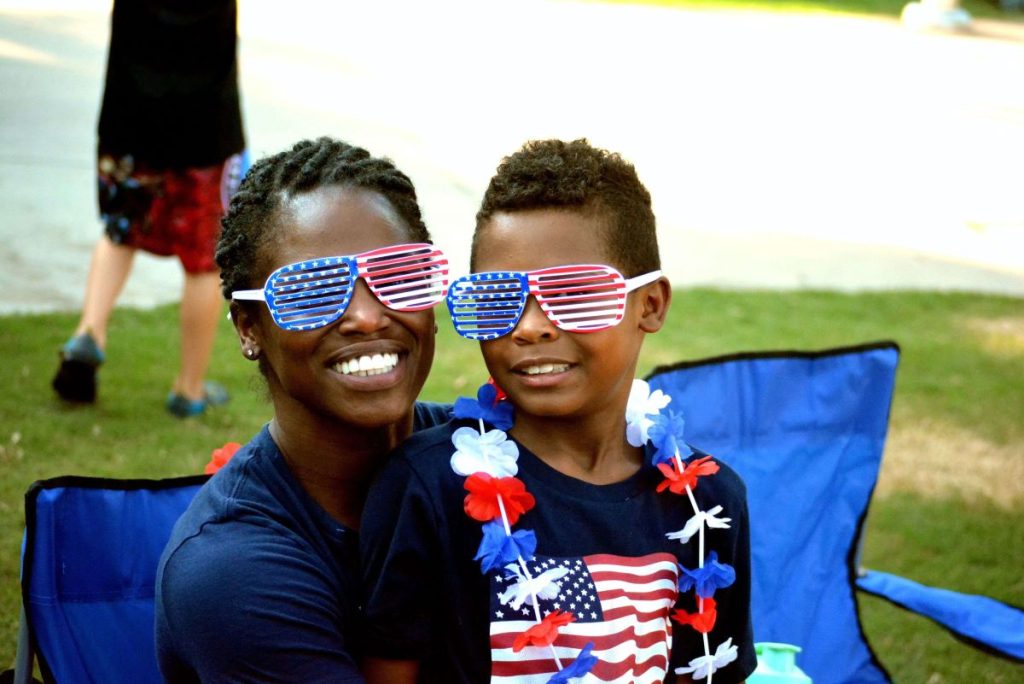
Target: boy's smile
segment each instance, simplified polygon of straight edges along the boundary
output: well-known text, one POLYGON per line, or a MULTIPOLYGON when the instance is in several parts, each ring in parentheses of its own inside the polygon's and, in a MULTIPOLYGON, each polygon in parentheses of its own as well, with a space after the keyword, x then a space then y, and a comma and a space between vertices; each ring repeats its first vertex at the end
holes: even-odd
POLYGON ((520 377, 520 381, 524 386, 536 388, 555 387, 564 380, 571 370, 576 368, 575 364, 558 357, 544 356, 546 357, 530 357, 524 358, 512 364, 510 371, 520 377))
MULTIPOLYGON (((533 422, 554 419, 581 419, 593 424, 616 426, 619 435, 624 433, 624 413, 644 332, 644 293, 650 285, 628 295, 624 319, 616 326, 595 332, 569 333, 556 327, 531 295, 513 332, 480 345, 489 372, 516 405, 516 434, 533 422)), ((573 209, 545 209, 497 213, 479 230, 475 252, 474 271, 529 271, 554 266, 585 263, 618 266, 604 243, 604 217, 598 213, 573 209)))
POLYGON ((514 372, 521 373, 530 376, 566 372, 571 367, 567 364, 556 361, 554 362, 548 362, 532 363, 526 362, 519 364, 513 368, 514 372))

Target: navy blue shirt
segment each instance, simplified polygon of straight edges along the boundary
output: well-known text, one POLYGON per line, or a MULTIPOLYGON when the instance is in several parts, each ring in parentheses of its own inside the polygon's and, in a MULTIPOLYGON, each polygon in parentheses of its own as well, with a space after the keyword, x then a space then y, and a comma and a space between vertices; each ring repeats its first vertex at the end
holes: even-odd
MULTIPOLYGON (((516 653, 513 638, 535 621, 532 607, 501 598, 516 581, 505 572, 483 574, 475 556, 482 537, 481 524, 464 513, 465 479, 451 469, 453 430, 476 423, 457 421, 412 435, 383 468, 369 494, 364 513, 361 541, 366 601, 366 654, 384 658, 421 660, 421 682, 511 682, 528 673, 553 672, 548 650, 528 647, 516 653)), ((566 645, 561 658, 571 658, 590 640, 604 656, 592 673, 604 681, 619 678, 647 681, 705 654, 701 635, 688 626, 671 625, 671 653, 668 649, 666 620, 673 609, 696 610, 692 592, 677 592, 678 563, 692 569, 698 566, 696 538, 685 545, 665 535, 680 530, 694 513, 687 497, 654 491, 664 476, 650 464, 649 450, 643 467, 626 481, 598 486, 562 474, 519 444, 518 477, 536 499, 536 506, 521 517, 512 530, 534 530, 537 542, 535 559, 527 563, 532 577, 547 572, 560 583, 559 595, 540 601, 541 614, 556 610, 572 612, 577 620, 561 631, 556 645, 566 645)), ((707 550, 737 570, 735 583, 714 593, 719 617, 710 635, 711 652, 729 637, 738 648, 738 659, 714 674, 715 683, 741 682, 756 666, 750 617, 750 571, 748 520, 745 487, 736 472, 720 461, 720 472, 702 479, 693 492, 702 511, 720 504, 732 527, 706 531, 707 550)))
MULTIPOLYGON (((164 677, 171 682, 254 682, 283 681, 362 683, 355 646, 359 605, 358 543, 356 533, 333 519, 298 484, 266 426, 203 487, 175 526, 158 568, 156 592, 156 636, 159 665, 164 677)), ((416 404, 416 430, 447 420, 447 405, 416 404)))

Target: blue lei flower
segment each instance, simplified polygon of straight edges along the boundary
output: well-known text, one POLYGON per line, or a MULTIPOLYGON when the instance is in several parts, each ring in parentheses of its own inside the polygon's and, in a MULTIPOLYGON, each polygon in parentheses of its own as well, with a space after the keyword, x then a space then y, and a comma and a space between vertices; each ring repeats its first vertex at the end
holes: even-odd
POLYGON ((695 587, 697 595, 703 598, 712 598, 717 589, 723 589, 733 584, 736 576, 734 568, 727 564, 719 563, 717 551, 709 551, 704 567, 691 570, 680 565, 681 574, 679 580, 679 588, 681 592, 686 592, 695 587))
POLYGON ((503 523, 499 520, 493 520, 482 525, 483 537, 474 560, 480 560, 483 573, 500 569, 511 563, 516 562, 519 557, 528 560, 533 557, 537 545, 536 534, 531 530, 518 530, 507 536, 503 523))
POLYGON ((656 453, 653 457, 653 464, 670 462, 678 452, 679 456, 683 458, 690 456, 695 452, 684 442, 685 421, 682 414, 669 410, 653 417, 653 423, 648 432, 649 440, 656 449, 656 453))
POLYGON ((574 661, 548 679, 546 684, 556 684, 567 682, 571 679, 581 677, 588 673, 599 660, 596 656, 590 655, 594 647, 594 642, 589 642, 584 647, 574 661))
POLYGON ((514 410, 510 402, 497 400, 497 389, 492 383, 485 383, 478 390, 476 400, 463 397, 459 397, 454 404, 453 414, 456 418, 481 420, 500 430, 508 430, 514 425, 514 410))

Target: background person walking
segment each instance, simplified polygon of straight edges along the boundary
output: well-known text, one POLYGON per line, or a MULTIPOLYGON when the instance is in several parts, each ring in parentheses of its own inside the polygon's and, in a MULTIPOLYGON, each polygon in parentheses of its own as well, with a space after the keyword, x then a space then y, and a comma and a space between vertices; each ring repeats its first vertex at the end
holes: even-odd
POLYGON ((108 320, 131 269, 137 248, 160 256, 178 256, 185 272, 181 304, 181 364, 166 405, 170 412, 182 418, 203 413, 207 407, 228 401, 224 387, 205 379, 221 309, 219 273, 213 257, 224 211, 244 171, 244 136, 240 108, 237 67, 237 6, 235 0, 215 0, 199 3, 172 0, 116 0, 113 9, 105 88, 99 120, 97 165, 99 210, 106 231, 93 251, 80 322, 71 338, 60 350, 61 363, 52 385, 60 397, 71 402, 95 402, 97 369, 105 360, 108 320))

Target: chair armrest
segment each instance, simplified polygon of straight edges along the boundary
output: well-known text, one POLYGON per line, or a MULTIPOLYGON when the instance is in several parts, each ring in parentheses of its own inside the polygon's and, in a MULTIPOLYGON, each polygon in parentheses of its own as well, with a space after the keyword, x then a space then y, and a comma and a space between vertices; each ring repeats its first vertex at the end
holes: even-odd
POLYGON ((1024 609, 984 596, 967 594, 925 585, 885 572, 868 570, 861 573, 856 582, 858 589, 887 600, 903 608, 927 617, 949 631, 954 637, 979 649, 1015 662, 1024 662, 1024 609))

